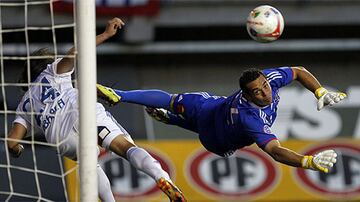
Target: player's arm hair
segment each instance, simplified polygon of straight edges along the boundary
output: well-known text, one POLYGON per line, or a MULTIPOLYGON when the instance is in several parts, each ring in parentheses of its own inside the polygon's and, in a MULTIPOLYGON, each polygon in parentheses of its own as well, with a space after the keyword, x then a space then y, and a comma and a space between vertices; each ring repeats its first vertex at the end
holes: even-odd
POLYGON ((9 151, 10 152, 15 155, 17 156, 21 153, 23 148, 22 145, 16 140, 20 140, 24 138, 27 132, 27 130, 23 125, 18 123, 14 123, 14 124, 10 130, 8 136, 7 144, 9 151))
POLYGON ((302 163, 303 155, 297 153, 287 148, 281 146, 279 141, 277 140, 272 140, 265 146, 264 151, 266 152, 275 160, 279 162, 290 166, 297 167, 302 167, 302 163))
MULTIPOLYGON (((96 36, 96 45, 99 45, 117 33, 117 29, 119 29, 124 25, 125 25, 123 21, 118 18, 112 18, 114 19, 108 21, 107 24, 106 28, 104 32, 96 36)), ((72 47, 67 53, 68 57, 64 58, 58 63, 57 68, 57 74, 60 74, 72 71, 74 64, 75 51, 75 47, 72 47)))
POLYGON ((308 71, 303 67, 302 66, 299 66, 295 67, 291 67, 291 68, 293 72, 293 79, 298 81, 299 82, 306 88, 312 92, 315 93, 316 89, 317 89, 322 86, 321 85, 319 81, 308 71))

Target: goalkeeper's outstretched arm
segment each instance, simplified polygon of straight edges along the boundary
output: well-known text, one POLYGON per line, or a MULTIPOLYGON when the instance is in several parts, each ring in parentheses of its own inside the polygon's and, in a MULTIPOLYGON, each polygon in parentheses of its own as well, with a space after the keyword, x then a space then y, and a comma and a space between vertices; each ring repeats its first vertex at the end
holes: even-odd
MULTIPOLYGON (((104 32, 96 36, 96 45, 100 45, 101 44, 108 39, 116 34, 118 29, 120 29, 125 25, 123 21, 121 19, 117 18, 113 18, 113 19, 108 21, 106 28, 104 32)), ((75 47, 72 47, 67 53, 68 57, 64 58, 58 63, 57 68, 57 74, 60 74, 72 71, 74 64, 75 47)))
POLYGON ((268 143, 264 149, 269 155, 273 157, 273 159, 281 163, 295 167, 301 167, 306 169, 310 169, 320 171, 326 173, 328 173, 330 169, 336 161, 337 154, 332 150, 326 150, 319 153, 313 156, 305 156, 297 153, 287 148, 281 146, 278 140, 273 140, 268 143))
POLYGON ((340 102, 342 100, 346 97, 346 94, 341 92, 331 92, 321 86, 320 82, 308 71, 303 67, 292 67, 293 75, 293 79, 299 81, 303 86, 309 90, 314 93, 315 96, 318 100, 317 105, 317 109, 320 111, 323 107, 328 105, 331 106, 336 103, 340 102))

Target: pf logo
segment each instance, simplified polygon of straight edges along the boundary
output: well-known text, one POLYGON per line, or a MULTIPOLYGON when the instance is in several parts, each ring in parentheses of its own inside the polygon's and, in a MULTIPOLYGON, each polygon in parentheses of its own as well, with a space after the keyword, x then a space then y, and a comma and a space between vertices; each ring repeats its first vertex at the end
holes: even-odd
POLYGON ((264 153, 250 148, 249 148, 245 148, 237 151, 229 158, 223 158, 204 150, 199 150, 195 155, 188 163, 188 172, 194 184, 205 192, 214 196, 215 197, 219 196, 224 197, 244 197, 248 198, 255 197, 274 188, 279 174, 278 169, 271 159, 264 153))
POLYGON ((350 144, 341 143, 337 144, 334 144, 328 144, 317 146, 305 151, 306 154, 314 154, 319 152, 323 150, 331 149, 335 150, 338 155, 337 162, 332 169, 327 175, 323 173, 309 170, 299 169, 296 170, 296 174, 299 179, 308 190, 313 193, 316 193, 329 198, 332 197, 340 197, 344 200, 349 199, 349 197, 360 197, 360 147, 350 144))
MULTIPOLYGON (((104 152, 99 155, 99 163, 105 172, 109 179, 113 193, 116 198, 128 198, 143 197, 147 197, 154 194, 162 192, 158 189, 154 179, 142 172, 133 167, 129 162, 122 158, 116 155, 104 152)), ((168 172, 171 177, 172 175, 172 167, 169 162, 164 156, 159 154, 159 152, 156 153, 147 149, 147 150, 161 165, 164 170, 168 172)))

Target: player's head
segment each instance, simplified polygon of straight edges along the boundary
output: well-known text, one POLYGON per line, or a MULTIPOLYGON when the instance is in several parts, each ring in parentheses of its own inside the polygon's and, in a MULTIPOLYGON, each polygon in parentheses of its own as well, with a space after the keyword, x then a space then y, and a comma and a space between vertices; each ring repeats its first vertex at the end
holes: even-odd
MULTIPOLYGON (((52 52, 47 48, 42 48, 35 51, 30 55, 33 56, 44 56, 43 58, 35 59, 30 59, 30 74, 28 75, 28 65, 27 60, 24 65, 22 74, 21 74, 18 82, 21 83, 28 83, 29 81, 29 75, 30 75, 30 82, 33 82, 47 66, 47 64, 50 64, 54 62, 54 53, 52 52)), ((25 92, 28 88, 29 87, 25 86, 21 88, 24 90, 25 92)))
POLYGON ((242 74, 239 79, 239 84, 245 98, 259 106, 266 106, 272 103, 272 90, 270 85, 266 77, 262 71, 258 69, 252 69, 254 68, 246 70, 242 73, 242 74))

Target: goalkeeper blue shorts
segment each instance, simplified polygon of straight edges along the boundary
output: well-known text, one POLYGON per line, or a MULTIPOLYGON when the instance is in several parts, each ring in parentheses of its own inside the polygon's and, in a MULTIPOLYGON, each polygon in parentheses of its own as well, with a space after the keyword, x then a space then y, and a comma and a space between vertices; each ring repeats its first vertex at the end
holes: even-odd
MULTIPOLYGON (((216 120, 222 120, 222 117, 216 118, 216 111, 217 107, 221 105, 225 101, 225 97, 214 96, 206 92, 198 92, 194 93, 185 93, 176 95, 171 104, 171 109, 174 114, 180 115, 184 118, 183 120, 179 119, 178 121, 182 123, 171 123, 179 126, 193 131, 198 133, 200 141, 205 148, 209 151, 222 156, 227 152, 227 149, 223 148, 222 141, 223 137, 217 137, 217 125, 216 120)), ((221 131, 219 134, 222 135, 221 131)))

